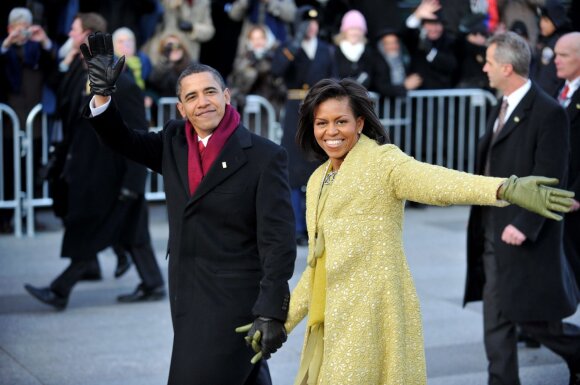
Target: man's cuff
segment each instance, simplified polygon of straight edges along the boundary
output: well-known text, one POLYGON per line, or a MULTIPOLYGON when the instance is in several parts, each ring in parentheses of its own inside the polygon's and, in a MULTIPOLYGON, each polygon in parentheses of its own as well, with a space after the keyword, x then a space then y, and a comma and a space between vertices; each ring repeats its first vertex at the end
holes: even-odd
POLYGON ((107 109, 110 104, 111 100, 111 97, 109 97, 109 100, 104 104, 98 107, 95 107, 95 96, 93 96, 90 101, 89 103, 89 107, 91 112, 92 117, 95 117, 101 114, 107 109))
POLYGON ((413 14, 412 14, 408 16, 405 23, 407 28, 412 29, 417 29, 419 28, 421 24, 421 20, 413 14))

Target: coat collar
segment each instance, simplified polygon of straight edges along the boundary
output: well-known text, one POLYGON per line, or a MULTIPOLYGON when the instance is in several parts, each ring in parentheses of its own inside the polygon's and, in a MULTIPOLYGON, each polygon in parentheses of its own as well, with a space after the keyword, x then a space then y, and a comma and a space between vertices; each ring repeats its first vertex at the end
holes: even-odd
MULTIPOLYGON (((492 146, 500 142, 509 135, 527 119, 538 91, 536 85, 532 83, 530 90, 526 94, 511 114, 498 135, 493 142, 492 146)), ((492 132, 495 119, 492 122, 491 118, 487 130, 492 132)), ((497 108, 492 116, 497 116, 498 108, 497 108)))
POLYGON ((574 92, 570 101, 570 102, 566 108, 569 118, 570 121, 574 121, 576 119, 580 118, 580 88, 574 92))
POLYGON ((247 156, 243 150, 252 146, 252 140, 250 132, 240 124, 236 129, 232 136, 228 139, 218 157, 196 190, 193 196, 189 197, 187 161, 188 149, 183 125, 177 134, 172 138, 173 155, 181 182, 181 187, 189 200, 188 205, 192 204, 198 200, 234 173, 247 162, 247 156))

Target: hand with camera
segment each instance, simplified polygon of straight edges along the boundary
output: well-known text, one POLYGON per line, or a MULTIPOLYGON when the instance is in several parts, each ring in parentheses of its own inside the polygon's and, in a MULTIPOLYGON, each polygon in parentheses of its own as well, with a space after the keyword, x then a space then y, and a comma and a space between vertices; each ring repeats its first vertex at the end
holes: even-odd
POLYGON ((30 32, 27 26, 22 28, 15 28, 11 29, 7 37, 3 40, 2 44, 2 48, 7 50, 13 45, 18 45, 20 46, 25 44, 29 40, 30 36, 30 32))
POLYGON ((111 34, 104 34, 100 32, 96 32, 88 37, 88 47, 85 43, 80 46, 81 51, 88 69, 89 84, 93 93, 100 96, 109 96, 115 92, 116 86, 115 84, 123 69, 125 57, 121 57, 115 64, 114 59, 114 54, 112 38, 111 34))

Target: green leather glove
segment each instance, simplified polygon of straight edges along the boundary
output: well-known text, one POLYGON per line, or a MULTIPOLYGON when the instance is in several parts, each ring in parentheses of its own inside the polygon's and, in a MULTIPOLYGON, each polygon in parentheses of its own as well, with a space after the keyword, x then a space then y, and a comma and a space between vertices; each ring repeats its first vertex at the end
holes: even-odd
POLYGON ((555 178, 551 178, 535 176, 530 176, 519 178, 513 175, 500 186, 497 196, 501 199, 517 205, 530 211, 551 219, 558 220, 562 220, 563 217, 552 212, 556 211, 565 213, 569 211, 573 202, 574 192, 546 186, 557 185, 559 181, 555 178))
MULTIPOLYGON (((251 364, 255 364, 262 358, 263 354, 261 350, 260 344, 261 334, 258 329, 252 336, 248 335, 244 337, 247 345, 251 346, 256 353, 251 360, 251 364)), ((244 325, 237 328, 234 330, 238 333, 245 333, 249 332, 253 325, 253 323, 249 323, 251 324, 244 325)))
POLYGON ((277 351, 287 339, 287 334, 284 325, 284 323, 275 319, 264 317, 257 317, 247 330, 248 324, 235 330, 243 331, 247 329, 246 343, 252 347, 257 354, 252 358, 251 362, 255 363, 261 358, 267 359, 270 358, 271 354, 277 351), (261 357, 257 357, 259 353, 261 357))

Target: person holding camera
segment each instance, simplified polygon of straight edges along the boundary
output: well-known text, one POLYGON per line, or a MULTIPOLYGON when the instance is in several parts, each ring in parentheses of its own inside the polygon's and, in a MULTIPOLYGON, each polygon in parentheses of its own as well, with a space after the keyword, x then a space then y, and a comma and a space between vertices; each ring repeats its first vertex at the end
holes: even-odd
MULTIPOLYGON (((43 87, 47 76, 54 64, 54 45, 41 26, 32 24, 33 20, 32 13, 27 8, 17 7, 11 10, 8 17, 7 36, 2 42, 0 50, 0 102, 8 104, 15 112, 18 117, 21 131, 26 129, 26 119, 32 108, 43 100, 43 87)), ((2 150, 3 154, 4 192, 5 199, 13 199, 14 191, 13 131, 11 126, 5 125, 2 131, 3 146, 2 150)), ((0 233, 12 232, 12 209, 0 209, 0 233)), ((40 167, 41 134, 39 127, 34 131, 35 169, 40 167)))
POLYGON ((181 43, 185 46, 191 57, 195 61, 199 61, 201 43, 207 42, 213 38, 215 33, 215 29, 212 18, 210 4, 210 0, 195 0, 191 1, 177 0, 162 0, 161 2, 164 10, 163 19, 156 34, 151 41, 149 54, 152 58, 156 53, 159 43, 164 40, 167 33, 179 32, 183 35, 184 39, 181 43))
POLYGON ((162 36, 158 43, 157 49, 155 54, 152 58, 153 64, 153 69, 147 80, 150 89, 154 95, 154 99, 161 97, 171 97, 175 96, 175 89, 177 84, 177 80, 182 71, 190 65, 194 61, 188 49, 185 37, 178 32, 171 32, 162 36))

